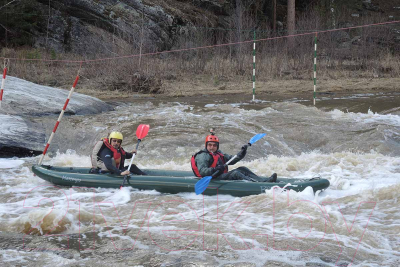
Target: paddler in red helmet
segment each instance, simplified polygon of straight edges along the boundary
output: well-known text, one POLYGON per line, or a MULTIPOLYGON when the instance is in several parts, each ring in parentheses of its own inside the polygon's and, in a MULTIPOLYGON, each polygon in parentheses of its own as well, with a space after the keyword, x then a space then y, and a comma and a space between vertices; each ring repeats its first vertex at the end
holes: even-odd
MULTIPOLYGON (((233 156, 222 152, 219 148, 220 142, 213 129, 211 129, 209 134, 205 140, 205 148, 193 155, 191 161, 192 170, 197 177, 211 176, 218 171, 218 174, 212 178, 223 180, 247 180, 255 182, 276 182, 277 176, 275 173, 269 178, 261 178, 247 168, 243 166, 228 172, 228 167, 224 167, 225 162, 229 161, 233 156)), ((242 147, 242 149, 235 160, 229 163, 229 165, 234 165, 245 157, 247 150, 247 145, 242 147)))

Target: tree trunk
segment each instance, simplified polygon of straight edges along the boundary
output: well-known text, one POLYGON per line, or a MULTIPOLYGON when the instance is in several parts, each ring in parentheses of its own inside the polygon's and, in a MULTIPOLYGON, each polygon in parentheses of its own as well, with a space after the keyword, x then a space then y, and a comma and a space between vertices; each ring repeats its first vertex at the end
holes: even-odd
MULTIPOLYGON (((288 35, 294 35, 295 33, 295 0, 288 0, 287 13, 287 23, 288 35)), ((292 49, 294 45, 295 41, 295 37, 289 37, 288 40, 289 49, 292 49)))
POLYGON ((273 0, 273 32, 276 33, 276 0, 273 0))

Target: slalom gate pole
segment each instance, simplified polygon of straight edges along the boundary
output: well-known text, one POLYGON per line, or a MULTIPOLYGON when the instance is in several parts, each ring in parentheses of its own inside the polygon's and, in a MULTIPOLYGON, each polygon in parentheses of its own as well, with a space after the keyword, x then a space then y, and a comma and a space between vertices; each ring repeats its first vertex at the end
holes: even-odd
POLYGON ((254 29, 254 33, 253 50, 253 78, 252 76, 253 84, 253 102, 255 99, 255 58, 256 52, 255 48, 256 42, 256 32, 254 29))
POLYGON ((314 82, 314 87, 313 100, 313 104, 315 107, 316 101, 316 73, 317 51, 317 35, 316 33, 314 40, 314 80, 313 78, 314 82))
POLYGON ((6 77, 7 72, 7 68, 6 59, 4 61, 4 65, 3 76, 1 85, 0 96, 0 110, 1 108, 2 100, 3 98, 4 88, 6 77))
POLYGON ((39 161, 39 165, 41 165, 48 148, 49 147, 52 140, 60 122, 62 118, 70 99, 75 89, 77 83, 79 79, 79 70, 78 73, 71 89, 65 103, 63 108, 55 125, 50 137, 48 141, 41 157, 39 161))

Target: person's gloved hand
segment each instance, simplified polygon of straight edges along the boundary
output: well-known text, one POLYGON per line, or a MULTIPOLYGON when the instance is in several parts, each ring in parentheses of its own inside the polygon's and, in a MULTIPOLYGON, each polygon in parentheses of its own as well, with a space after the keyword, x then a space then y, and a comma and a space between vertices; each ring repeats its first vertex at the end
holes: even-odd
POLYGON ((248 145, 244 145, 242 148, 242 150, 238 153, 238 157, 243 158, 244 158, 247 152, 247 149, 248 145))
POLYGON ((217 176, 223 173, 225 169, 225 166, 223 165, 218 165, 215 167, 214 168, 213 172, 216 173, 214 172, 219 172, 215 175, 217 176))
POLYGON ((130 173, 130 171, 128 170, 126 170, 122 172, 121 173, 120 175, 124 176, 125 175, 129 175, 130 173))

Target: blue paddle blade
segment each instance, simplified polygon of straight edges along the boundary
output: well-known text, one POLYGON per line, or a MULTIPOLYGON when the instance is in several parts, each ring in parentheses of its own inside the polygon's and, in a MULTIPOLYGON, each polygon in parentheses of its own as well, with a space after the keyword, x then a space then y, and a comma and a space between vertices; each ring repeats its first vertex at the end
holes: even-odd
POLYGON ((196 195, 198 195, 204 192, 206 188, 207 188, 209 184, 211 179, 212 179, 212 176, 206 176, 199 180, 195 185, 195 191, 196 195))
POLYGON ((259 133, 261 134, 256 134, 254 137, 253 136, 249 142, 251 144, 255 143, 256 142, 262 138, 267 134, 263 133, 259 133))

